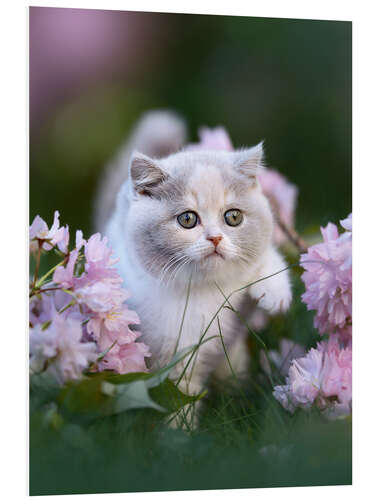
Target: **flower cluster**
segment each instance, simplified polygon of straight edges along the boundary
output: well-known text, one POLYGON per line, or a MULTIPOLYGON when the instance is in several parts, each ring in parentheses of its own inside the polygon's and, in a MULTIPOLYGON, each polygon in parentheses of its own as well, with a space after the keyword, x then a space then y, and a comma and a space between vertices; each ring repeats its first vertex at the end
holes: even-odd
POLYGON ((326 228, 321 228, 324 241, 309 248, 307 253, 301 256, 301 264, 305 271, 302 276, 307 291, 302 296, 302 300, 307 306, 309 310, 316 310, 314 325, 321 334, 330 333, 338 333, 346 341, 350 339, 352 334, 352 220, 351 213, 346 220, 340 222, 342 226, 346 230, 343 234, 339 235, 336 225, 329 223, 326 228))
POLYGON ((301 256, 301 264, 305 271, 302 276, 306 289, 302 299, 310 310, 316 310, 314 324, 321 334, 329 334, 329 340, 318 343, 317 347, 310 349, 306 356, 293 360, 288 372, 285 385, 274 387, 274 396, 289 412, 294 412, 297 407, 309 408, 314 404, 331 417, 343 416, 351 414, 352 393, 352 251, 352 215, 340 222, 345 232, 339 235, 337 227, 330 223, 322 230, 323 242, 310 247, 307 253, 301 256))
POLYGON ((88 368, 100 370, 109 369, 121 373, 140 371, 146 371, 145 358, 151 355, 146 345, 136 341, 140 333, 131 329, 131 325, 139 325, 139 319, 136 313, 128 308, 125 302, 130 295, 122 286, 122 280, 113 266, 116 262, 106 240, 98 233, 91 236, 87 242, 80 231, 76 232, 75 246, 72 250, 68 249, 70 236, 68 226, 59 227, 59 214, 56 210, 53 224, 51 228, 37 215, 30 228, 30 250, 36 259, 36 271, 30 286, 30 369, 33 374, 47 369, 55 374, 60 382, 81 377, 83 370, 88 368), (64 260, 38 280, 39 263, 43 251, 49 251, 54 249, 64 260))
MULTIPOLYGON (((296 186, 287 181, 287 179, 275 170, 267 168, 263 168, 258 176, 259 181, 265 195, 269 200, 273 210, 277 213, 279 219, 288 227, 293 227, 295 216, 296 201, 298 191, 296 186)), ((233 146, 230 138, 224 127, 217 127, 213 129, 203 127, 198 130, 200 141, 199 143, 191 144, 186 148, 189 150, 216 150, 233 151, 233 146)), ((275 224, 273 236, 274 242, 278 245, 284 244, 286 241, 285 233, 275 224)))
POLYGON ((352 350, 350 346, 342 347, 338 335, 332 335, 329 340, 318 343, 317 347, 310 349, 306 356, 293 360, 288 372, 285 385, 274 387, 274 397, 288 410, 293 413, 297 407, 308 409, 315 403, 317 407, 321 409, 330 417, 345 416, 351 414, 352 392, 352 350))

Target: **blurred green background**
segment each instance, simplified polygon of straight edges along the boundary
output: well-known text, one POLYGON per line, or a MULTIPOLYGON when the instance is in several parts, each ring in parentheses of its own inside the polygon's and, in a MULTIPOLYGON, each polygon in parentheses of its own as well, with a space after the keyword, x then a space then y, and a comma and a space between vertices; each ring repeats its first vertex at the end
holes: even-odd
POLYGON ((38 213, 50 223, 54 209, 60 210, 62 223, 68 223, 72 229, 83 228, 87 236, 92 229, 91 219, 93 199, 100 172, 125 139, 129 130, 142 112, 154 108, 173 108, 187 119, 193 141, 199 125, 226 126, 235 146, 251 145, 265 138, 266 162, 284 174, 299 187, 297 227, 301 231, 344 218, 351 210, 351 23, 345 22, 126 12, 31 7, 30 12, 30 220, 38 213))

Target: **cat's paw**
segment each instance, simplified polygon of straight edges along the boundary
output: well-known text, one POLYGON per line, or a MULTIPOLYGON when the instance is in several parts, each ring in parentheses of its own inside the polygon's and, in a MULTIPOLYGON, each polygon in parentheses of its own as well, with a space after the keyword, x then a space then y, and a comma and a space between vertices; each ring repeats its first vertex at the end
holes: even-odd
POLYGON ((274 276, 264 280, 254 285, 250 289, 250 294, 255 300, 259 306, 270 314, 284 313, 289 309, 292 299, 292 293, 290 283, 287 275, 279 274, 281 275, 274 276))

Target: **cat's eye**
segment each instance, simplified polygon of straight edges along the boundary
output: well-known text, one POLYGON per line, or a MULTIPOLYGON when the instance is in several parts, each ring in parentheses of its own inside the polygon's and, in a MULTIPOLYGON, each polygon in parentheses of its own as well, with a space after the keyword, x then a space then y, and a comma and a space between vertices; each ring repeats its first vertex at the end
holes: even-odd
POLYGON ((224 215, 224 218, 227 224, 231 226, 237 226, 242 222, 243 218, 243 216, 240 210, 236 209, 231 209, 227 211, 226 211, 224 215))
POLYGON ((183 227, 189 229, 195 227, 198 221, 198 215, 194 212, 190 211, 186 211, 178 216, 177 219, 178 223, 183 227))

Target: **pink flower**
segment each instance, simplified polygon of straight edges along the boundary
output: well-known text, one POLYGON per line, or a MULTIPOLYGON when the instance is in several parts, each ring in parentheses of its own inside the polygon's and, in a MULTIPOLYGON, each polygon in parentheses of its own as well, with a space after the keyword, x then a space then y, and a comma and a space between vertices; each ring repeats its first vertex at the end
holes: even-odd
POLYGON ((347 218, 341 221, 340 222, 341 226, 348 231, 352 232, 352 213, 350 213, 347 218))
POLYGON ((31 241, 30 249, 33 253, 37 249, 34 240, 38 240, 43 241, 42 249, 49 250, 59 243, 61 248, 65 248, 67 238, 69 241, 69 233, 68 228, 59 228, 59 212, 56 210, 54 214, 54 222, 49 230, 45 221, 40 216, 36 216, 30 227, 29 233, 30 243, 31 241))
POLYGON ((223 127, 217 127, 213 129, 210 129, 206 127, 201 127, 198 132, 200 142, 198 143, 188 145, 186 149, 189 150, 219 150, 232 151, 233 147, 229 135, 223 127))
MULTIPOLYGON (((85 246, 85 255, 88 267, 91 265, 96 265, 100 264, 101 267, 109 267, 116 263, 118 259, 110 259, 113 253, 111 248, 107 246, 107 238, 105 237, 101 238, 100 233, 96 233, 90 237, 85 246)), ((82 238, 77 235, 78 241, 82 238)))
POLYGON ((305 357, 293 360, 288 372, 285 386, 275 386, 274 391, 274 396, 287 411, 294 412, 297 407, 308 409, 315 403, 329 418, 351 414, 352 388, 352 347, 341 347, 338 335, 332 335, 328 342, 320 342, 315 349, 311 349, 305 357))
POLYGON ((80 322, 75 319, 70 317, 66 317, 56 314, 47 329, 44 332, 39 324, 30 330, 30 367, 34 372, 42 370, 44 366, 48 361, 48 371, 54 374, 59 382, 62 383, 68 380, 80 378, 84 369, 88 367, 89 363, 96 360, 98 355, 96 343, 90 342, 82 343, 82 327, 80 322))
POLYGON ((57 267, 53 275, 53 280, 56 284, 60 284, 64 288, 70 288, 73 286, 74 276, 74 269, 75 265, 79 252, 78 250, 73 250, 70 254, 68 262, 66 267, 61 266, 57 267))
POLYGON ((57 349, 55 335, 51 332, 47 330, 43 330, 41 324, 36 324, 30 331, 29 349, 30 357, 29 365, 30 367, 30 373, 38 373, 44 370, 47 361, 54 358, 57 353, 57 349))
POLYGON ((99 313, 89 320, 87 327, 88 332, 93 334, 94 339, 98 342, 99 347, 102 352, 108 349, 115 341, 117 346, 134 342, 139 335, 139 333, 131 330, 128 325, 140 323, 139 318, 135 311, 128 309, 127 305, 123 304, 122 306, 112 309, 106 313, 99 313))
MULTIPOLYGON (((296 186, 288 182, 285 177, 278 173, 277 171, 267 168, 262 170, 258 176, 258 178, 264 194, 269 199, 273 209, 284 224, 290 227, 294 226, 295 211, 297 195, 298 191, 296 186)), ((277 224, 275 224, 273 237, 276 244, 279 245, 286 241, 286 237, 277 224)))
POLYGON ((85 280, 83 277, 82 281, 76 280, 75 282, 74 295, 78 303, 85 305, 94 312, 103 313, 109 312, 115 307, 123 303, 128 297, 128 292, 116 283, 114 283, 110 280, 105 280, 97 281, 85 280))
POLYGON ((307 291, 301 296, 308 309, 317 311, 314 320, 314 325, 321 334, 328 333, 339 333, 345 341, 351 338, 352 330, 352 240, 350 231, 339 236, 337 228, 334 224, 329 223, 325 229, 321 228, 324 242, 311 246, 306 254, 301 255, 300 263, 305 270, 302 276, 307 291))
POLYGON ((148 346, 140 342, 134 342, 132 343, 122 345, 117 352, 112 352, 112 348, 108 353, 100 364, 100 369, 103 370, 107 369, 114 370, 121 374, 133 372, 146 372, 147 368, 145 362, 145 357, 150 357, 151 355, 148 346))
POLYGON ((86 241, 83 237, 83 234, 81 230, 77 230, 76 233, 76 249, 79 250, 83 247, 82 246, 86 245, 87 242, 86 241))
POLYGON ((69 231, 68 226, 59 228, 59 215, 56 210, 53 224, 50 230, 45 222, 37 215, 30 229, 30 236, 37 249, 40 243, 51 248, 55 245, 68 256, 66 265, 57 267, 53 274, 53 283, 42 286, 40 291, 34 289, 30 302, 30 354, 30 365, 33 372, 47 370, 53 372, 60 382, 80 377, 91 361, 96 361, 100 354, 108 350, 100 364, 100 369, 111 369, 124 373, 131 371, 146 370, 145 358, 151 355, 146 344, 135 342, 141 333, 131 330, 130 325, 139 324, 139 318, 135 311, 130 310, 125 302, 130 293, 122 287, 122 280, 113 266, 116 262, 111 249, 107 244, 107 240, 98 233, 93 235, 85 242, 81 231, 76 232, 75 248, 68 255, 69 231), (81 251, 84 246, 85 265, 84 270, 75 268, 81 251))

